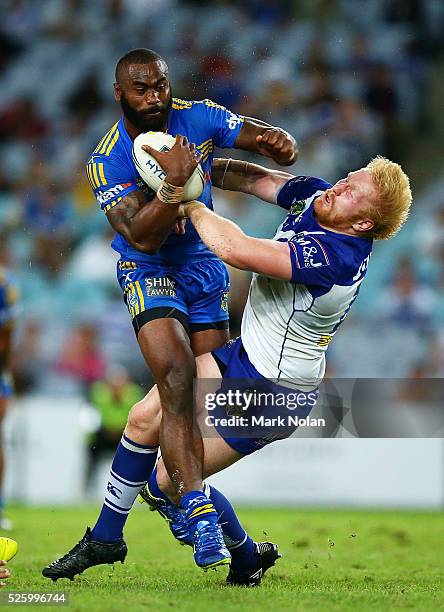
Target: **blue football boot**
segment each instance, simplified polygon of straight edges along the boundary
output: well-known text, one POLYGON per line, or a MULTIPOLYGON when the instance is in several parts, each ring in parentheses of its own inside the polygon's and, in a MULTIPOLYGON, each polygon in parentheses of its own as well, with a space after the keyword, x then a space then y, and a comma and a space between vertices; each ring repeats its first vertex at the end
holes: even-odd
POLYGON ((222 565, 228 565, 231 561, 231 555, 225 544, 220 526, 216 520, 201 520, 196 525, 193 540, 195 563, 205 571, 215 568, 222 565))
POLYGON ((182 545, 193 545, 193 538, 182 510, 171 502, 155 496, 152 494, 147 483, 140 492, 141 501, 146 503, 151 511, 157 511, 160 515, 167 523, 172 534, 182 545))

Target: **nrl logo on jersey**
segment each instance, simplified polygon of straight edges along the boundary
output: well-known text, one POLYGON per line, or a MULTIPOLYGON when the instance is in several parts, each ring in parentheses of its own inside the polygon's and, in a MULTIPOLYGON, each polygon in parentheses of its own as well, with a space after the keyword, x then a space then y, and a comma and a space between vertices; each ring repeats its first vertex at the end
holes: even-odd
POLYGON ((300 200, 292 203, 290 210, 290 214, 294 215, 298 215, 303 212, 304 209, 306 205, 306 201, 304 200, 300 200))

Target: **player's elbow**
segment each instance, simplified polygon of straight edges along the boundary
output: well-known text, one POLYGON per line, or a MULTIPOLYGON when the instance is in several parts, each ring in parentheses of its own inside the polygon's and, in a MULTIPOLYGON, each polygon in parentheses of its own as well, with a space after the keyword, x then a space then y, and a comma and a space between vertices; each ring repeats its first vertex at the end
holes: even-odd
POLYGON ((162 245, 162 242, 158 240, 153 236, 146 237, 136 232, 131 232, 131 239, 130 241, 133 247, 142 252, 149 255, 154 255, 158 252, 162 245))
POLYGON ((162 244, 155 244, 157 243, 145 241, 141 242, 134 241, 133 246, 138 250, 144 253, 149 255, 153 255, 157 254, 160 249, 161 245, 162 244))
POLYGON ((154 255, 158 253, 161 245, 155 245, 149 244, 143 246, 143 252, 149 255, 154 255))

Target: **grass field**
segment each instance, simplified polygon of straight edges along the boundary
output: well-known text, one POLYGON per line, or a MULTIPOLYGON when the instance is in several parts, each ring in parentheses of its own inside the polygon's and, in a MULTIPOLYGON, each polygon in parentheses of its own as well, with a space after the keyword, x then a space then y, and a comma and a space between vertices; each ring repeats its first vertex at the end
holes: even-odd
POLYGON ((42 567, 64 553, 80 539, 86 526, 94 524, 97 508, 44 509, 11 507, 8 514, 17 526, 11 535, 20 543, 19 553, 9 566, 14 573, 7 588, 14 591, 47 591, 64 590, 69 592, 69 610, 108 611, 175 610, 188 611, 213 610, 242 611, 271 610, 379 610, 402 609, 425 610, 444 610, 443 570, 444 517, 443 513, 334 511, 275 509, 241 509, 240 516, 253 537, 260 540, 268 539, 279 543, 283 557, 266 576, 259 589, 229 588, 224 585, 226 570, 204 573, 193 565, 191 550, 176 543, 159 517, 141 507, 130 516, 125 532, 129 551, 125 565, 93 567, 73 582, 64 580, 54 583, 40 576, 42 567))

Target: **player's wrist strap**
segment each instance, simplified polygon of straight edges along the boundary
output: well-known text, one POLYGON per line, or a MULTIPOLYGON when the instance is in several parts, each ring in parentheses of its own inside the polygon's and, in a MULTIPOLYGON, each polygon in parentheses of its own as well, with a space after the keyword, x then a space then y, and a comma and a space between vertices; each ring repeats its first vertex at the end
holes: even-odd
POLYGON ((184 186, 176 186, 169 183, 164 179, 161 184, 157 192, 157 198, 161 201, 167 204, 176 204, 181 202, 183 198, 184 190, 184 186))

